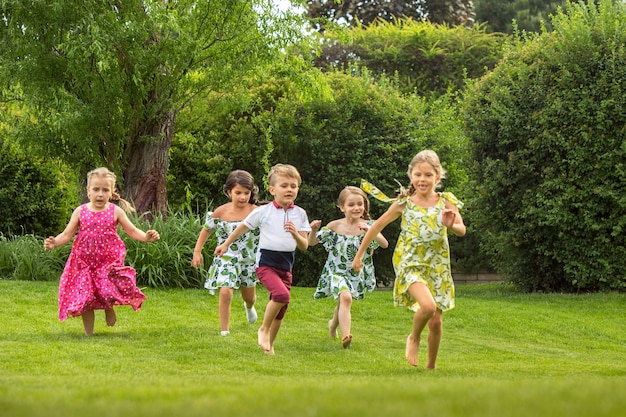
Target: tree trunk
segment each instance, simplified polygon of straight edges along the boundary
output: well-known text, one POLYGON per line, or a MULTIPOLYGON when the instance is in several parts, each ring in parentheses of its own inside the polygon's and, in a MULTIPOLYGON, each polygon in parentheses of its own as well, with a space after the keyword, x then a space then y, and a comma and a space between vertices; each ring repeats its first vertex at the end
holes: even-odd
POLYGON ((168 156, 172 141, 173 131, 176 116, 174 111, 170 111, 165 116, 163 120, 153 123, 151 128, 146 129, 151 131, 147 133, 148 140, 140 136, 134 140, 131 146, 129 163, 124 173, 124 186, 122 192, 122 197, 133 203, 138 213, 144 213, 149 212, 154 214, 158 213, 165 214, 167 210, 167 198, 166 179, 168 167, 168 156))

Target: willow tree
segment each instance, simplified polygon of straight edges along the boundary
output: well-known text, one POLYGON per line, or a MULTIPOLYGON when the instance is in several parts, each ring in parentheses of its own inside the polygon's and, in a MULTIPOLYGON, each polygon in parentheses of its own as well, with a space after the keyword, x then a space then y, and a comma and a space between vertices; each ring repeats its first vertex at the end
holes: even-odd
POLYGON ((276 10, 269 0, 213 0, 209 1, 173 0, 120 0, 108 2, 93 0, 0 0, 0 78, 4 84, 18 87, 19 97, 30 110, 17 127, 22 139, 39 148, 44 154, 60 158, 74 165, 83 173, 97 164, 107 165, 121 175, 122 196, 132 200, 139 212, 165 210, 167 206, 166 183, 168 155, 175 129, 177 113, 195 97, 237 81, 241 75, 279 50, 289 38, 298 34, 296 23, 287 13, 276 10))

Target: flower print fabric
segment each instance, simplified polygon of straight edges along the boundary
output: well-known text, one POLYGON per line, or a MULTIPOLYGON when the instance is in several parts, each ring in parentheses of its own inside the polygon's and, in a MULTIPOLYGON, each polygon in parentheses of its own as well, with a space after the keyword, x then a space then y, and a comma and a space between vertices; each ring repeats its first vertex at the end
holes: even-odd
MULTIPOLYGON (((220 287, 225 287, 237 289, 241 286, 248 287, 255 287, 258 281, 256 276, 255 269, 256 254, 258 249, 259 237, 259 229, 255 229, 247 232, 234 241, 221 257, 215 256, 207 274, 207 278, 204 286, 212 293, 220 287)), ((206 217, 205 228, 212 231, 215 235, 219 246, 224 243, 228 237, 237 227, 242 221, 225 221, 219 218, 213 218, 210 211, 206 217)))
MULTIPOLYGON (((315 293, 313 298, 318 299, 332 296, 337 300, 341 291, 349 291, 354 299, 363 299, 366 291, 372 292, 376 286, 375 270, 372 255, 374 250, 380 246, 374 240, 363 256, 363 268, 359 274, 352 269, 352 262, 365 234, 352 236, 338 234, 326 227, 322 227, 316 234, 317 239, 322 244, 328 253, 328 257, 321 273, 315 293)), ((369 226, 374 221, 368 221, 369 226)))
POLYGON ((136 272, 132 267, 124 265, 126 250, 125 245, 117 233, 117 223, 114 217, 115 204, 109 204, 106 209, 100 212, 90 211, 86 204, 81 206, 79 225, 79 230, 75 238, 59 284, 59 319, 63 321, 69 316, 81 316, 85 311, 109 309, 117 305, 130 305, 135 310, 139 309, 146 297, 136 285, 136 272))
POLYGON ((408 291, 410 285, 416 282, 424 283, 429 289, 434 298, 438 309, 446 311, 455 307, 455 290, 451 272, 449 242, 448 244, 447 229, 442 222, 442 212, 445 207, 446 200, 460 208, 464 204, 448 191, 440 194, 439 200, 435 206, 427 208, 419 207, 413 204, 409 198, 398 200, 396 204, 406 204, 401 221, 401 230, 393 256, 393 263, 396 274, 393 291, 394 305, 408 307, 415 312, 419 309, 419 305, 410 295, 408 291))

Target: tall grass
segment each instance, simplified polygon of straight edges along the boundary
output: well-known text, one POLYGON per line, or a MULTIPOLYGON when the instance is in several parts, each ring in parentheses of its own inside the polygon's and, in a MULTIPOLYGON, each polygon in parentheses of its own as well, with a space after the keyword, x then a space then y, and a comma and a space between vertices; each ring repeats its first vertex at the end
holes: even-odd
MULTIPOLYGON (((353 346, 347 351, 328 337, 327 322, 334 306, 332 299, 313 300, 313 288, 292 288, 292 302, 276 343, 276 356, 267 356, 256 345, 257 325, 247 324, 239 292, 233 301, 230 337, 219 337, 217 298, 200 289, 146 289, 147 300, 140 312, 118 307, 118 325, 106 328, 101 312, 97 316, 95 337, 84 337, 80 319, 56 320, 56 283, 0 280, 0 302, 3 327, 0 339, 0 415, 8 417, 37 416, 53 417, 129 415, 138 416, 262 416, 361 416, 520 417, 524 416, 613 417, 626 415, 626 340, 624 317, 626 295, 615 293, 575 295, 547 294, 521 294, 502 284, 457 287, 457 308, 444 314, 444 333, 436 372, 409 366, 404 359, 404 343, 413 316, 407 310, 393 308, 389 291, 375 291, 353 305, 353 346)), ((257 307, 261 316, 269 294, 259 286, 257 307)))
MULTIPOLYGON (((183 213, 172 213, 166 217, 158 215, 149 220, 145 216, 133 215, 129 216, 132 222, 142 230, 155 229, 159 231, 161 239, 154 243, 139 242, 132 239, 119 227, 119 234, 127 247, 126 264, 134 267, 137 271, 138 285, 156 288, 171 288, 175 287, 192 288, 200 288, 205 280, 205 269, 196 270, 190 266, 194 247, 203 223, 203 218, 183 213)), ((44 237, 30 235, 6 237, 0 235, 0 275, 6 279, 42 281, 58 281, 70 252, 72 243, 56 248, 51 251, 44 251, 43 246, 44 237)), ((207 268, 210 263, 216 239, 212 235, 203 249, 207 268)), ((55 231, 55 235, 61 231, 55 231)))

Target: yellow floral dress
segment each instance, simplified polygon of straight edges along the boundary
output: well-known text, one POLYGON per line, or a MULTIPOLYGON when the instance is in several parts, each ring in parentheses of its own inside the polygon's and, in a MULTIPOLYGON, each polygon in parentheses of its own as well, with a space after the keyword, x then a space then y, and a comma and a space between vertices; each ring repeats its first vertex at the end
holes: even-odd
POLYGON ((408 291, 410 285, 416 282, 424 283, 429 289, 434 298, 438 309, 446 311, 455 307, 455 290, 451 272, 449 242, 448 244, 447 229, 442 222, 442 212, 445 207, 446 200, 460 208, 464 205, 451 193, 442 192, 436 206, 425 208, 414 205, 409 198, 402 198, 393 204, 406 204, 401 220, 401 231, 393 255, 393 264, 396 275, 393 292, 394 305, 407 307, 414 311, 419 310, 419 305, 410 295, 408 291))

